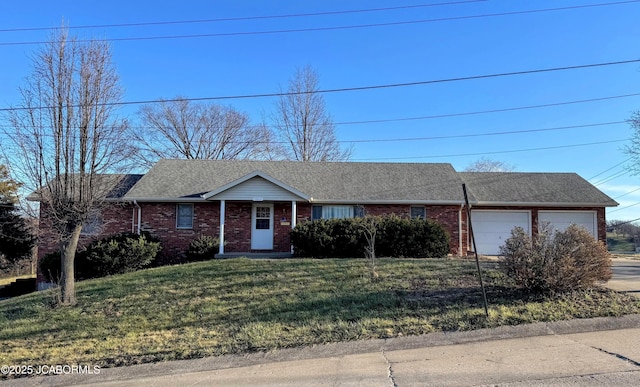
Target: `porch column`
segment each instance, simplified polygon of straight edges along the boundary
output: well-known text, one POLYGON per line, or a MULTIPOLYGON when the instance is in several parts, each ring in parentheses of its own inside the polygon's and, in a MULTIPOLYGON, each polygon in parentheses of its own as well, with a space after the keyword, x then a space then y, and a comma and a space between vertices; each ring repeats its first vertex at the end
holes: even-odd
POLYGON ((224 235, 225 213, 225 200, 221 200, 220 203, 220 224, 219 245, 219 254, 224 254, 224 235))
MULTIPOLYGON (((295 228, 296 224, 297 216, 297 203, 296 201, 292 201, 291 206, 291 227, 292 229, 295 228)), ((293 245, 291 245, 291 253, 295 252, 294 251, 293 245)))

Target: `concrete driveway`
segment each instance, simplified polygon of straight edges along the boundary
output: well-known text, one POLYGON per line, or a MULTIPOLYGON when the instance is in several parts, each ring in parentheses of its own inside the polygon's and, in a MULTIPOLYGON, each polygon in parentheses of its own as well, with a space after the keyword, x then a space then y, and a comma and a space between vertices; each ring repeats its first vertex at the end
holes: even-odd
POLYGON ((640 259, 614 258, 612 268, 613 274, 612 279, 607 283, 607 287, 617 291, 623 291, 640 297, 640 259))

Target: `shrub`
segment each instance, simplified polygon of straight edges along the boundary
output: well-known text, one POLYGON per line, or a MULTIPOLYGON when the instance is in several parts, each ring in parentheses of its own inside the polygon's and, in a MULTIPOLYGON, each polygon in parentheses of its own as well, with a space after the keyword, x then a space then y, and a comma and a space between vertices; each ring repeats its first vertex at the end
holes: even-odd
MULTIPOLYGON (((146 234, 141 235, 129 233, 119 234, 91 243, 86 250, 77 252, 74 261, 75 278, 80 279, 94 278, 134 271, 147 267, 155 260, 161 248, 159 241, 146 234)), ((54 252, 44 256, 40 261, 39 266, 42 273, 50 282, 57 282, 61 274, 61 257, 60 252, 54 252)))
POLYGON ((76 268, 83 278, 92 278, 124 273, 139 270, 148 266, 154 261, 161 249, 160 243, 149 235, 145 234, 122 233, 95 242, 89 245, 87 249, 79 254, 82 259, 76 261, 76 268))
POLYGON ((195 239, 190 242, 186 255, 188 261, 201 261, 210 259, 214 259, 215 254, 219 252, 219 239, 211 236, 203 235, 195 239))
MULTIPOLYGON (((402 218, 395 216, 377 217, 376 223, 375 256, 402 257, 443 257, 449 253, 449 238, 443 226, 431 220, 402 218)), ((366 218, 351 218, 347 219, 324 219, 298 223, 291 233, 291 237, 295 255, 305 257, 362 257, 366 256, 367 240, 364 234, 366 218)))
POLYGON ((414 219, 402 218, 395 216, 384 217, 380 226, 380 233, 377 238, 376 245, 376 252, 378 256, 402 257, 413 257, 417 258, 432 257, 445 257, 450 251, 449 236, 442 225, 432 220, 415 218, 414 219))
POLYGON ((47 254, 42 258, 40 259, 38 263, 40 271, 44 276, 48 282, 54 283, 58 283, 61 275, 61 255, 59 251, 47 254))
POLYGON ((606 247, 602 242, 598 241, 585 229, 576 225, 571 225, 564 231, 556 232, 548 226, 543 226, 537 235, 532 238, 527 235, 522 228, 517 227, 512 231, 511 236, 501 248, 501 257, 500 266, 503 272, 514 281, 516 285, 532 293, 554 293, 565 292, 582 288, 593 287, 598 281, 606 281, 611 278, 611 259, 606 247))

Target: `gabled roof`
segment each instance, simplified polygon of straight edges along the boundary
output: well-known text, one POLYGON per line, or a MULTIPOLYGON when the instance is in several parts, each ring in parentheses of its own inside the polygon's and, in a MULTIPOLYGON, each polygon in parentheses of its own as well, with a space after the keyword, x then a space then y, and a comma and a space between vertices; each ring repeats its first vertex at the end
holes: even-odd
MULTIPOLYGON (((105 200, 119 200, 144 176, 140 174, 100 174, 95 177, 94 182, 97 192, 101 194, 106 193, 105 200)), ((41 188, 27 195, 26 199, 30 201, 42 201, 42 191, 47 192, 47 188, 41 188)), ((78 180, 78 174, 68 175, 68 179, 76 179, 75 184, 79 184, 78 180)), ((55 182, 61 177, 57 177, 52 181, 55 182)))
POLYGON ((613 207, 619 204, 580 176, 574 173, 529 173, 507 172, 463 172, 458 174, 466 184, 470 197, 469 199, 472 205, 535 205, 576 207, 581 206, 598 206, 613 207))
POLYGON ((451 165, 443 163, 380 163, 332 162, 254 161, 195 160, 161 160, 125 195, 125 199, 148 201, 203 200, 203 195, 226 188, 258 171, 262 176, 266 176, 310 198, 310 201, 324 203, 426 203, 463 204, 462 181, 451 165))
POLYGON ((203 199, 209 199, 227 190, 237 186, 254 178, 258 177, 268 181, 272 184, 285 190, 297 196, 302 199, 308 200, 312 199, 309 196, 268 175, 260 171, 254 171, 238 179, 224 185, 214 190, 203 195, 202 196, 203 199))

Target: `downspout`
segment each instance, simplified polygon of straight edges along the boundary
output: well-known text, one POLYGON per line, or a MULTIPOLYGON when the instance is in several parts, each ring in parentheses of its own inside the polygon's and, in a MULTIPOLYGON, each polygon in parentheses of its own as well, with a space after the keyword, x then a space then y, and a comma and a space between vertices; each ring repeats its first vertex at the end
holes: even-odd
MULTIPOLYGON (((137 226, 135 231, 134 232, 139 235, 141 234, 141 208, 137 202, 137 200, 133 200, 133 204, 134 206, 137 210, 137 226)), ((132 227, 133 229, 133 225, 132 223, 132 227)))
POLYGON ((464 209, 464 204, 461 204, 461 206, 459 212, 458 227, 459 225, 459 256, 466 256, 466 252, 465 250, 463 254, 463 232, 462 225, 462 213, 464 209))

